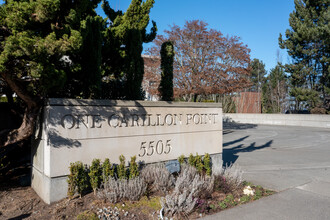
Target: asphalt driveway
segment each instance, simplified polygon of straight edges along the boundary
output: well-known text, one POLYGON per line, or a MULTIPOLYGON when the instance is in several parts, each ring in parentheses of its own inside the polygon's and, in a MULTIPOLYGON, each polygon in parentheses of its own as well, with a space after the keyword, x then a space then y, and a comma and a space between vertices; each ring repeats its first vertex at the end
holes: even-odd
POLYGON ((243 176, 245 180, 253 182, 254 184, 261 185, 266 188, 275 190, 279 193, 261 200, 221 212, 215 215, 204 218, 207 219, 297 219, 330 219, 330 129, 284 126, 250 125, 237 125, 224 125, 223 146, 223 154, 224 164, 234 163, 239 165, 244 172, 243 176))

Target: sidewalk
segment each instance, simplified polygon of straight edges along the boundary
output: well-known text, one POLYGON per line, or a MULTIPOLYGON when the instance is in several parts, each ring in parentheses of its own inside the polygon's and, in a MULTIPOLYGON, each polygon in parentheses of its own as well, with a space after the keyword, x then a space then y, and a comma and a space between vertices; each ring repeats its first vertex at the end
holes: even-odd
POLYGON ((231 209, 226 210, 216 214, 202 218, 203 220, 228 219, 233 220, 237 219, 242 220, 254 220, 258 219, 263 220, 300 220, 309 219, 322 220, 330 219, 330 130, 326 129, 259 125, 255 128, 228 130, 224 136, 224 162, 238 163, 244 172, 244 179, 269 189, 273 189, 279 193, 245 205, 241 205, 231 209))

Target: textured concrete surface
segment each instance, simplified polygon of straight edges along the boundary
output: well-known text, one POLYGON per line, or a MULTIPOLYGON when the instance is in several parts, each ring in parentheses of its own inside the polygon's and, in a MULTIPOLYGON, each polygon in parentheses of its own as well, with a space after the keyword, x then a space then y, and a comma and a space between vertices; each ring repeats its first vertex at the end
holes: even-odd
POLYGON ((330 219, 330 129, 285 126, 249 125, 242 125, 238 124, 229 126, 224 123, 224 132, 223 155, 224 163, 238 163, 244 172, 243 177, 247 180, 264 187, 278 191, 277 194, 259 200, 248 204, 239 206, 202 219, 244 219, 248 220, 257 219, 271 219, 277 220, 290 219, 330 219))
POLYGON ((277 125, 296 126, 309 127, 330 128, 330 115, 303 114, 253 114, 247 113, 229 114, 225 113, 224 116, 224 120, 234 121, 238 123, 250 123, 254 124, 277 125))

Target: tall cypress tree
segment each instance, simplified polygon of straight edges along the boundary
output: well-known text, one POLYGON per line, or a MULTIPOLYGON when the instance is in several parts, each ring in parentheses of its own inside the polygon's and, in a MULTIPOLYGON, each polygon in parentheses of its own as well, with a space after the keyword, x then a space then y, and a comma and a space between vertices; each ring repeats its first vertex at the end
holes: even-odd
MULTIPOLYGON (((290 23, 291 29, 286 30, 286 39, 282 38, 281 33, 279 39, 279 44, 282 49, 287 49, 288 53, 293 58, 293 63, 285 66, 286 71, 291 74, 291 84, 293 88, 306 88, 303 90, 298 90, 306 92, 313 90, 319 91, 323 93, 322 98, 325 102, 325 95, 326 87, 330 87, 330 42, 329 15, 330 13, 329 8, 330 0, 295 0, 295 10, 290 15, 289 21, 290 23)), ((307 94, 297 94, 294 95, 309 95, 307 94)))
POLYGON ((82 24, 82 30, 83 42, 82 49, 80 55, 81 55, 80 59, 81 69, 79 72, 79 80, 82 84, 80 88, 84 98, 99 98, 101 91, 101 60, 102 40, 103 40, 101 32, 103 27, 103 19, 98 16, 93 17, 89 15, 86 20, 82 24))
POLYGON ((147 43, 152 41, 155 38, 157 29, 155 21, 152 21, 153 26, 149 34, 146 32, 146 28, 149 23, 149 14, 155 0, 147 0, 144 2, 141 0, 133 0, 125 13, 118 11, 114 11, 110 6, 107 1, 103 1, 103 8, 105 13, 111 22, 105 33, 105 37, 104 50, 103 54, 105 75, 110 78, 114 78, 124 81, 125 98, 134 100, 137 99, 143 99, 141 86, 143 78, 144 68, 143 59, 140 57, 143 50, 143 43, 147 43))
POLYGON ((174 50, 173 43, 170 41, 165 41, 161 46, 161 52, 160 50, 161 58, 161 68, 162 72, 161 75, 161 79, 159 87, 160 97, 161 95, 161 100, 166 101, 172 101, 173 99, 173 68, 174 54, 174 50))

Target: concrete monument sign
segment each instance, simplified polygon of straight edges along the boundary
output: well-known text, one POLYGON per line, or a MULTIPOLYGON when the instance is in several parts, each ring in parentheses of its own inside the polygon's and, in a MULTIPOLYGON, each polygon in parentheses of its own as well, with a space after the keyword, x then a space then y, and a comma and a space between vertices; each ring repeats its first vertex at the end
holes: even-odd
POLYGON ((109 158, 111 162, 118 163, 118 157, 122 154, 128 159, 136 154, 138 162, 151 163, 176 159, 182 154, 187 156, 191 153, 218 155, 214 158, 221 158, 222 148, 222 110, 220 104, 210 103, 181 103, 130 101, 96 100, 50 99, 44 107, 43 114, 33 149, 32 187, 46 203, 50 203, 66 197, 67 185, 66 178, 69 173, 69 166, 71 162, 80 161, 89 165, 94 158, 102 159, 109 158))

